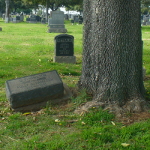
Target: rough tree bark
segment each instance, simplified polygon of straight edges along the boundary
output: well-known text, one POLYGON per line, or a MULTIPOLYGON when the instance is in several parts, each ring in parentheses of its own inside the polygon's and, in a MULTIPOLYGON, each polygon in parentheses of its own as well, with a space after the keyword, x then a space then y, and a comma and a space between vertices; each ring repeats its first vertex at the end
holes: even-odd
POLYGON ((89 102, 81 108, 75 111, 88 110, 87 109, 95 105, 99 105, 109 109, 117 113, 125 112, 127 111, 134 112, 138 112, 142 111, 146 109, 146 102, 144 98, 144 89, 142 73, 142 41, 141 37, 140 6, 140 0, 84 0, 83 4, 84 6, 84 12, 83 10, 84 18, 83 53, 83 57, 82 74, 79 83, 79 88, 85 88, 89 94, 93 94, 93 101, 89 102))

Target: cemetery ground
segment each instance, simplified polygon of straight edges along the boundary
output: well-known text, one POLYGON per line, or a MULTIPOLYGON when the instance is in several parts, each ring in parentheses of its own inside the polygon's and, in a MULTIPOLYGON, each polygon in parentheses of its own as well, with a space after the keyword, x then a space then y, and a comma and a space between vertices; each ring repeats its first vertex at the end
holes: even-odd
MULTIPOLYGON (((5 95, 5 81, 8 80, 53 70, 57 70, 64 83, 65 83, 73 90, 75 88, 81 73, 82 51, 82 33, 83 25, 73 25, 69 22, 65 22, 66 28, 69 34, 74 36, 74 51, 77 62, 76 64, 53 63, 54 51, 54 37, 59 33, 47 33, 47 25, 38 23, 37 24, 21 23, 5 23, 0 19, 0 27, 2 27, 2 31, 0 31, 0 149, 5 150, 114 150, 118 149, 120 150, 124 149, 135 150, 150 150, 150 113, 145 113, 135 114, 127 113, 124 118, 118 119, 112 114, 99 108, 94 107, 87 113, 78 115, 74 114, 74 109, 80 105, 91 99, 84 91, 77 92, 76 98, 74 97, 67 103, 53 106, 49 103, 46 107, 36 112, 29 112, 21 113, 10 110, 8 102, 5 95)), ((142 31, 144 44, 143 57, 143 65, 146 69, 146 76, 144 80, 146 91, 146 99, 150 102, 150 26, 143 26, 142 31)))

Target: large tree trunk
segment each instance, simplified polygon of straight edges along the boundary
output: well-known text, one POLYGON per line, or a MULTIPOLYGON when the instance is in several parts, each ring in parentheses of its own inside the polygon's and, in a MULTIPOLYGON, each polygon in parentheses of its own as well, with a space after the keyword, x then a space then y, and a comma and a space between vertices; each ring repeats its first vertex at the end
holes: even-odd
MULTIPOLYGON (((82 74, 79 83, 79 88, 85 88, 89 94, 93 94, 93 100, 99 104, 106 104, 108 108, 111 104, 111 106, 116 105, 121 108, 127 108, 126 111, 142 111, 145 102, 144 97, 144 89, 142 71, 142 42, 141 38, 140 5, 140 0, 88 0, 84 0, 84 30, 83 61, 82 74)), ((96 104, 92 102, 90 102, 91 106, 96 104)), ((89 107, 89 105, 86 106, 89 107)))

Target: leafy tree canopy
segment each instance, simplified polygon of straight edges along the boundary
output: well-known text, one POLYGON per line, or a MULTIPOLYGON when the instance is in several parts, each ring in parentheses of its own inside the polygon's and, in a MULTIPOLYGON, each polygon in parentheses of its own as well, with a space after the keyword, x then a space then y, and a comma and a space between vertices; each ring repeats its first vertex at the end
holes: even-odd
POLYGON ((150 5, 150 0, 141 0, 141 4, 142 4, 147 7, 149 7, 150 5))
POLYGON ((53 11, 58 9, 58 8, 63 6, 68 7, 78 5, 82 3, 84 1, 82 0, 43 0, 39 2, 39 3, 43 5, 47 4, 50 9, 53 10, 53 11))
POLYGON ((146 15, 147 14, 150 12, 150 6, 149 8, 150 4, 150 0, 141 0, 141 13, 146 15))

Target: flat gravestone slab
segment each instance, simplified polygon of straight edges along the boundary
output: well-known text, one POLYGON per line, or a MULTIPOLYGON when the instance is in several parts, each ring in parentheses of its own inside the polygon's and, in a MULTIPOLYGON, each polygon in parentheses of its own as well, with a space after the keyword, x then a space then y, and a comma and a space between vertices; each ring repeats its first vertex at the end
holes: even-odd
POLYGON ((28 105, 30 106, 25 106, 14 109, 14 111, 19 112, 27 112, 34 111, 38 111, 43 108, 44 108, 50 104, 51 105, 56 105, 56 104, 58 105, 67 104, 70 99, 71 101, 71 97, 73 96, 71 91, 68 86, 64 83, 63 84, 64 88, 64 92, 63 96, 57 98, 49 103, 49 101, 44 101, 36 104, 28 105))
POLYGON ((62 96, 64 91, 63 83, 56 70, 51 71, 42 73, 15 79, 6 81, 6 95, 10 103, 12 109, 13 107, 13 109, 17 108, 34 104, 41 102, 46 101, 62 96))

